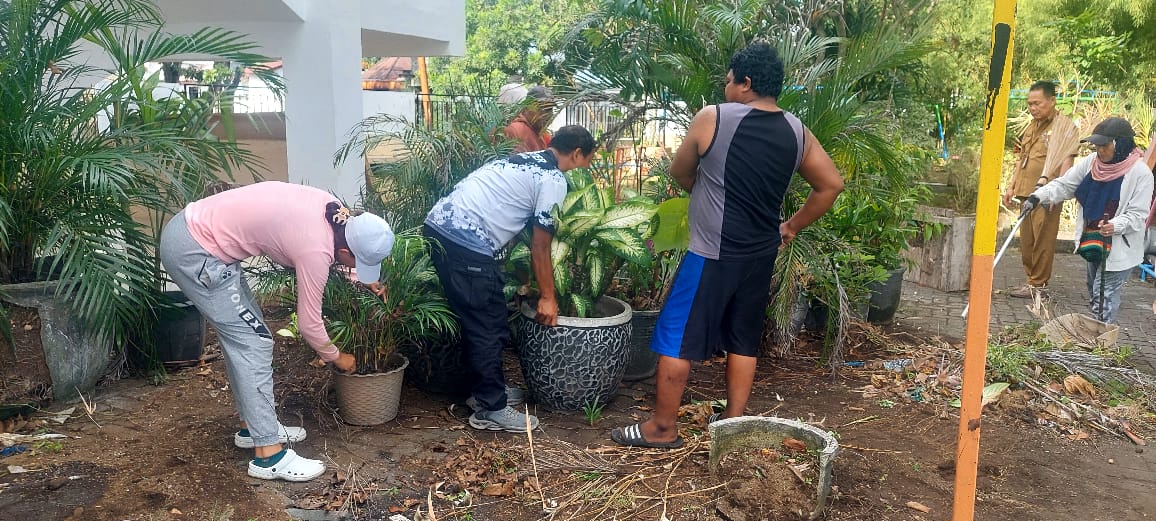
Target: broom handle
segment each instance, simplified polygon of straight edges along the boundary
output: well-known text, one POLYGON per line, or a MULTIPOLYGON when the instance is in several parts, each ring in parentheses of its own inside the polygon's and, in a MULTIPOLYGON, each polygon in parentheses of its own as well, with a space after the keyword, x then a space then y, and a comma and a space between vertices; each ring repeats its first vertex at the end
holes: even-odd
POLYGON ((1016 233, 1030 212, 1028 212, 1021 216, 1016 222, 1011 232, 999 251, 993 263, 993 267, 998 264, 1003 255, 1004 255, 1016 233))
MULTIPOLYGON (((994 267, 997 265, 1009 246, 1016 233, 1021 226, 1026 217, 1031 212, 1028 212, 1021 215, 1014 224, 1013 228, 997 254, 993 262, 993 274, 994 272, 994 267)), ((968 303, 961 315, 965 319, 968 315, 970 307, 970 303, 968 303)))

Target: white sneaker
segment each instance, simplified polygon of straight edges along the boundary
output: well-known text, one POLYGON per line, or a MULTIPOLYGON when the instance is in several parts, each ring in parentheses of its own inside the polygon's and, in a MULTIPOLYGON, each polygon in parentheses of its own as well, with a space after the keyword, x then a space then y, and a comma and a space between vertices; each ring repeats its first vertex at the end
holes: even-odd
POLYGON ((534 430, 539 424, 538 418, 532 415, 526 415, 508 406, 503 409, 495 411, 478 411, 470 416, 469 423, 474 429, 503 431, 520 433, 527 431, 527 417, 529 421, 529 429, 534 430))
POLYGON ((320 461, 298 456, 293 449, 287 449, 282 459, 270 467, 261 467, 250 461, 248 465, 248 475, 256 478, 269 480, 280 479, 295 482, 309 481, 323 474, 326 470, 325 464, 320 461))
MULTIPOLYGON (((525 402, 526 394, 526 390, 519 388, 506 386, 507 406, 510 407, 517 407, 521 405, 525 402)), ((472 396, 466 399, 466 405, 476 412, 482 410, 476 399, 472 396)))
MULTIPOLYGON (((293 427, 280 425, 279 437, 278 441, 283 444, 305 440, 307 436, 306 429, 299 427, 293 427)), ((251 436, 241 436, 239 430, 234 436, 234 443, 236 447, 248 449, 256 447, 251 436)))

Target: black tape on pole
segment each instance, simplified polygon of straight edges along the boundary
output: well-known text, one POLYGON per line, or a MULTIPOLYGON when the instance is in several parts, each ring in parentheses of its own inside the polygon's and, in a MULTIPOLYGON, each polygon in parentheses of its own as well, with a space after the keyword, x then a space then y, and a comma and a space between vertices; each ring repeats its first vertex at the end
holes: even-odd
POLYGON ((994 26, 994 40, 989 67, 989 76, 987 88, 987 100, 985 130, 990 130, 994 117, 994 111, 996 100, 999 95, 1011 40, 1012 27, 1004 22, 994 26))

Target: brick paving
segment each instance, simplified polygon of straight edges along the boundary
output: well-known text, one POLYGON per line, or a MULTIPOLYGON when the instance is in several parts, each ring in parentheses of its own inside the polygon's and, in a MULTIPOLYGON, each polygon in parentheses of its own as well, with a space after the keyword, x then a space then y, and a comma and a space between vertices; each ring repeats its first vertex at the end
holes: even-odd
MULTIPOLYGON (((903 299, 895 320, 910 329, 941 336, 950 341, 963 342, 966 322, 960 315, 968 302, 968 292, 944 292, 905 281, 903 287, 903 299)), ((1137 368, 1156 374, 1156 318, 1152 315, 1151 305, 1156 296, 1156 285, 1151 277, 1141 283, 1138 270, 1134 270, 1134 274, 1126 283, 1118 321, 1120 328, 1118 344, 1131 346, 1137 351, 1132 360, 1137 368)), ((1027 307, 1031 300, 1011 297, 1005 292, 1025 282, 1018 249, 1011 247, 994 272, 990 329, 994 334, 1005 326, 1037 320, 1027 307)), ((1049 305, 1053 318, 1070 313, 1089 313, 1085 281, 1085 261, 1073 253, 1056 253, 1053 277, 1049 284, 1049 305)))

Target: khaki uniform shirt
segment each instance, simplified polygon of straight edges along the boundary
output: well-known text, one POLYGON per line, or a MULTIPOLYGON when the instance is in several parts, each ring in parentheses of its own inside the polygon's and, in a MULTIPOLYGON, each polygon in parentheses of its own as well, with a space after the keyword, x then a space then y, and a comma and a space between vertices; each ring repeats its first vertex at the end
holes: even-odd
MULTIPOLYGON (((1017 141, 1018 153, 1013 179, 1013 196, 1026 199, 1035 189, 1041 175, 1045 175, 1044 168, 1050 153, 1059 158, 1074 157, 1079 143, 1065 134, 1075 130, 1070 118, 1057 112, 1052 119, 1045 121, 1032 121, 1025 129, 1017 141), (1063 129, 1064 136, 1055 135, 1055 129, 1063 129), (1064 150, 1049 150, 1050 144, 1064 150)), ((1053 162, 1052 172, 1046 172, 1049 181, 1058 177, 1065 172, 1059 171, 1059 164, 1053 162)))

